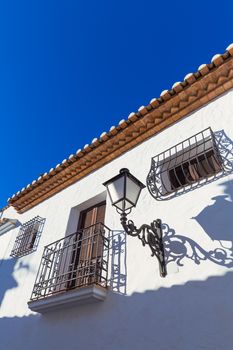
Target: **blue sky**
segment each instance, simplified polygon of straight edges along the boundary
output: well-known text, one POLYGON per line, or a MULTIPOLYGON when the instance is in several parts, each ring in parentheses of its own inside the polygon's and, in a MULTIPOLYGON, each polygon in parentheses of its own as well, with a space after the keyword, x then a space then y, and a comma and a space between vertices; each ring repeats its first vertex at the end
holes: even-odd
POLYGON ((0 194, 0 207, 4 206, 10 196, 83 146, 121 120, 126 119, 129 113, 148 103, 154 97, 158 97, 161 91, 170 88, 174 82, 182 80, 187 73, 196 71, 200 64, 209 62, 214 54, 224 52, 226 47, 233 41, 233 30, 232 21, 233 3, 229 1, 220 2, 206 1, 150 1, 112 0, 108 1, 50 0, 17 1, 9 0, 0 2, 0 104, 1 130, 0 145, 1 149, 0 194))

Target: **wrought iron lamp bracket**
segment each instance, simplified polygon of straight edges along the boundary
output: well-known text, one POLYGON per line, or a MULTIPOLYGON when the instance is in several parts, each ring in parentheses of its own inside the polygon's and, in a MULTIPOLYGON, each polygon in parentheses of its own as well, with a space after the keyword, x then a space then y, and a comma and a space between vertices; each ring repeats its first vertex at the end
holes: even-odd
POLYGON ((163 241, 162 236, 162 232, 161 221, 162 220, 158 219, 152 222, 151 225, 145 224, 141 225, 141 227, 137 228, 132 220, 127 220, 127 216, 131 210, 128 212, 121 212, 121 223, 123 228, 127 234, 134 237, 138 237, 141 241, 143 246, 148 244, 152 252, 151 256, 156 256, 159 264, 160 274, 161 277, 165 277, 167 273, 166 270, 165 258, 163 241))

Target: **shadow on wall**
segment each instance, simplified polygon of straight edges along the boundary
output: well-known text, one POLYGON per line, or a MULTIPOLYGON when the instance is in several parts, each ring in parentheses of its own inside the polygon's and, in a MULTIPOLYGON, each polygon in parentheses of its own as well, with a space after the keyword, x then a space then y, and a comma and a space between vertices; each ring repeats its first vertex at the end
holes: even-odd
POLYGON ((207 251, 196 242, 187 236, 176 234, 174 230, 170 228, 167 224, 163 224, 164 245, 165 247, 167 265, 172 262, 176 262, 179 266, 183 266, 183 259, 186 258, 193 260, 197 265, 203 260, 209 260, 215 263, 229 268, 233 267, 233 201, 232 203, 233 195, 233 181, 228 181, 221 184, 220 186, 224 186, 224 192, 225 194, 211 198, 214 202, 213 204, 206 207, 195 217, 193 218, 203 229, 212 241, 219 241, 221 247, 208 251, 207 251))
POLYGON ((222 195, 211 198, 214 202, 213 204, 208 206, 201 211, 197 216, 193 218, 201 225, 204 231, 209 235, 212 240, 227 240, 233 242, 233 181, 227 181, 219 185, 224 187, 224 194, 222 195))
MULTIPOLYGON (((1 307, 5 294, 8 290, 15 288, 18 286, 17 282, 14 277, 12 273, 16 270, 15 267, 17 260, 12 258, 11 259, 1 260, 0 261, 0 307, 1 307)), ((21 268, 29 268, 28 265, 23 265, 21 262, 17 268, 17 270, 21 268)))
POLYGON ((110 278, 109 283, 110 289, 114 292, 125 295, 126 294, 127 274, 126 258, 127 250, 126 252, 127 242, 127 234, 123 231, 115 231, 110 232, 112 233, 110 240, 111 244, 110 249, 110 258, 111 262, 110 267, 110 278))
POLYGON ((0 260, 0 305, 1 305, 4 298, 4 296, 7 290, 17 287, 18 284, 13 276, 13 274, 16 262, 18 262, 14 259, 8 259, 4 260, 0 260))
POLYGON ((98 303, 80 306, 49 313, 43 316, 35 315, 19 318, 0 318, 1 348, 9 350, 21 349, 28 350, 54 349, 59 350, 70 349, 68 350, 87 349, 103 350, 107 349, 116 350, 140 350, 144 349, 151 350, 197 350, 201 349, 210 350, 218 349, 232 350, 233 338, 233 305, 232 301, 233 279, 233 273, 229 272, 223 277, 212 277, 205 281, 196 281, 189 282, 184 285, 174 286, 170 288, 161 288, 156 291, 147 291, 143 293, 135 293, 129 297, 118 294, 110 293, 106 301, 98 303))

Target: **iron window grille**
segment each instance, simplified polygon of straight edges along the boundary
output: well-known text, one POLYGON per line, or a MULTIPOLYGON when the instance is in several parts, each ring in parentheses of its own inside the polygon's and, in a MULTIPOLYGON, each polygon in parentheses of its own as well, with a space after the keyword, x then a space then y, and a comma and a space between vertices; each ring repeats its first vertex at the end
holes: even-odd
POLYGON ((185 140, 163 152, 152 158, 151 163, 151 167, 147 179, 147 186, 152 196, 157 199, 168 199, 179 193, 192 189, 205 182, 209 179, 214 179, 217 174, 224 171, 223 162, 218 149, 214 133, 212 132, 211 128, 208 128, 185 140))
POLYGON ((72 289, 92 285, 99 285, 107 289, 109 252, 109 245, 110 231, 103 223, 98 223, 83 229, 64 238, 45 246, 38 272, 31 296, 31 301, 41 299, 57 293, 66 292, 72 289))
POLYGON ((13 257, 20 257, 29 254, 34 251, 35 251, 38 245, 39 241, 43 228, 45 220, 46 219, 39 217, 41 216, 38 216, 25 223, 21 226, 12 250, 10 255, 13 257))

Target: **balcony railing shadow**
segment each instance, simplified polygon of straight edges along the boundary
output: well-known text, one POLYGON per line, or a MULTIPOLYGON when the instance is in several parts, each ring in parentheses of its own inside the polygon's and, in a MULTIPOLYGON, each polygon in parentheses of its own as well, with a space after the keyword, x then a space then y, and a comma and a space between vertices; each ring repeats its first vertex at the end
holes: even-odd
POLYGON ((120 294, 124 295, 126 294, 127 276, 126 254, 127 252, 126 248, 127 246, 127 234, 123 231, 119 230, 119 231, 112 231, 110 242, 110 256, 111 260, 109 268, 110 272, 109 286, 112 291, 120 294))

